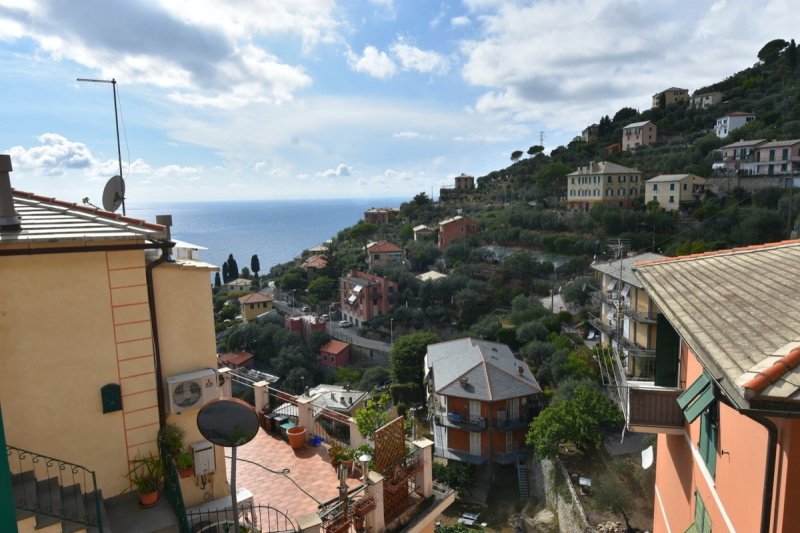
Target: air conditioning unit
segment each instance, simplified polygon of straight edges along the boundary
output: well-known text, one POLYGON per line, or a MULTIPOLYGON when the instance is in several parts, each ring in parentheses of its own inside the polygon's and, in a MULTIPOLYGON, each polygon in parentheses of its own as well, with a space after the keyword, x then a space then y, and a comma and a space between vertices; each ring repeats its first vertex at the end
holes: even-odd
POLYGON ((171 376, 166 378, 170 412, 178 414, 185 410, 200 408, 209 401, 219 397, 219 381, 216 369, 208 368, 192 372, 171 376))

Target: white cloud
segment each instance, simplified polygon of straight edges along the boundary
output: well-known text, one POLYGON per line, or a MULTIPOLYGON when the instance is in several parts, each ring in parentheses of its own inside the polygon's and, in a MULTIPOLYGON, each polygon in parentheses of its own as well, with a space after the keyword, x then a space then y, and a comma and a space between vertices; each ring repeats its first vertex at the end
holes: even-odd
POLYGON ((448 63, 445 57, 435 51, 423 50, 411 45, 407 44, 401 39, 391 45, 390 49, 400 63, 403 70, 413 70, 424 73, 437 72, 446 72, 449 67, 448 63))
POLYGON ((64 175, 65 170, 74 169, 89 169, 98 163, 87 146, 83 143, 70 141, 65 137, 56 133, 44 133, 37 138, 40 144, 29 148, 18 146, 11 147, 8 152, 11 157, 13 169, 23 171, 32 171, 41 175, 54 176, 64 175))
POLYGON ((471 24, 471 19, 466 16, 457 16, 450 19, 451 26, 456 27, 461 27, 466 26, 471 24))
POLYGON ((392 135, 395 138, 416 138, 420 137, 420 133, 413 131, 400 131, 402 132, 397 132, 392 135))
POLYGON ((352 172, 352 168, 350 166, 343 164, 339 164, 336 168, 330 169, 324 171, 318 174, 318 176, 323 177, 346 177, 351 176, 352 172))
POLYGON ((396 71, 396 65, 388 55, 384 52, 379 50, 373 46, 366 46, 361 57, 351 51, 347 52, 348 61, 352 70, 370 75, 370 76, 381 79, 387 79, 392 77, 396 71))

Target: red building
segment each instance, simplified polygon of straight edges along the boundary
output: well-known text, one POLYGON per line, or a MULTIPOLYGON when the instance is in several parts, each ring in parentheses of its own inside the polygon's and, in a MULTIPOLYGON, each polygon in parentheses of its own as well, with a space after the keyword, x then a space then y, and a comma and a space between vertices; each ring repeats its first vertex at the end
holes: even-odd
POLYGON ((364 221, 366 222, 380 225, 388 223, 396 217, 401 211, 397 208, 372 208, 364 212, 364 221))
POLYGON ((449 245, 451 241, 470 235, 475 235, 478 231, 477 221, 468 217, 464 217, 459 215, 439 222, 438 248, 443 249, 449 245))
POLYGON ((253 368, 254 364, 254 354, 247 352, 228 352, 230 353, 219 354, 217 359, 218 367, 227 367, 232 369, 243 368, 253 368))
POLYGON ((284 322, 285 328, 298 333, 303 337, 306 337, 313 331, 327 332, 327 323, 315 316, 311 315, 303 315, 301 316, 291 316, 286 318, 284 322))
POLYGON ((350 344, 336 340, 331 340, 320 348, 320 363, 333 367, 346 366, 350 361, 350 344))
POLYGON ((340 278, 340 304, 343 318, 352 322, 357 328, 364 322, 385 314, 398 303, 399 298, 398 283, 376 275, 355 271, 351 271, 348 276, 340 278))

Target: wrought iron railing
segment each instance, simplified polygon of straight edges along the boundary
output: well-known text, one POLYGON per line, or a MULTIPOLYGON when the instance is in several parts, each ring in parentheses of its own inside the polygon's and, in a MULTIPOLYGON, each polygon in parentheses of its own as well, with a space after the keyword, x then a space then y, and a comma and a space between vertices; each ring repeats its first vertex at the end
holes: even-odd
POLYGON ((515 416, 495 417, 493 423, 494 427, 501 430, 509 430, 524 427, 528 425, 530 418, 521 412, 519 415, 515 416))
POLYGON ((506 452, 494 452, 494 461, 499 464, 506 465, 516 463, 520 458, 524 458, 526 454, 526 450, 523 448, 516 451, 506 452))
POLYGON ((628 305, 624 305, 622 311, 625 315, 640 323, 655 324, 657 319, 657 313, 653 312, 643 312, 636 309, 628 305))
POLYGON ((595 315, 589 314, 588 320, 592 326, 599 331, 604 333, 610 337, 614 337, 616 334, 616 329, 615 324, 607 323, 603 322, 603 320, 595 315))
MULTIPOLYGON (((292 533, 300 531, 298 525, 283 512, 268 505, 245 503, 239 503, 239 524, 241 533, 292 533)), ((186 514, 192 533, 228 533, 233 531, 234 525, 233 509, 230 508, 190 512, 186 514)))
POLYGON ((484 431, 487 427, 487 422, 485 418, 479 417, 466 416, 456 412, 448 412, 446 415, 436 416, 436 422, 442 426, 475 431, 484 431))
POLYGON ((164 493, 178 520, 178 525, 181 533, 190 533, 191 529, 186 514, 186 509, 180 486, 180 479, 178 471, 173 459, 162 447, 160 451, 163 464, 164 478, 164 493))
POLYGON ((7 445, 7 453, 11 472, 15 507, 21 510, 52 517, 60 520, 97 528, 102 533, 103 529, 100 492, 98 492, 95 472, 80 465, 7 445))

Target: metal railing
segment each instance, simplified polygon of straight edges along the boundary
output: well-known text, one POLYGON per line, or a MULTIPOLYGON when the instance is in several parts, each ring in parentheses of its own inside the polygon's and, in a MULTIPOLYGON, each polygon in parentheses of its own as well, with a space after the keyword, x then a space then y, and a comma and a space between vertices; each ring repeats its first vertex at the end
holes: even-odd
POLYGON ((190 528, 186 513, 186 509, 180 486, 180 479, 178 471, 173 458, 165 451, 163 447, 160 447, 160 452, 163 465, 164 479, 164 492, 167 500, 174 512, 178 520, 179 529, 181 533, 190 533, 190 528))
MULTIPOLYGON (((240 531, 267 533, 292 533, 300 531, 298 525, 283 512, 268 505, 244 503, 239 503, 239 517, 240 531)), ((227 533, 233 530, 234 526, 233 510, 230 508, 191 512, 187 513, 192 533, 227 533)))
POLYGON ((657 314, 652 312, 642 312, 628 305, 624 305, 622 310, 623 314, 631 318, 635 321, 640 323, 655 324, 657 319, 657 314))
POLYGON ((518 450, 509 452, 494 452, 494 461, 499 464, 504 465, 512 464, 517 462, 521 458, 525 458, 526 454, 526 450, 523 448, 518 450))
POLYGON ((11 446, 7 446, 7 453, 12 476, 14 503, 16 508, 22 510, 96 528, 102 533, 103 529, 100 493, 97 489, 96 476, 95 472, 76 464, 11 446))
POLYGON ((594 328, 610 337, 614 337, 616 334, 616 329, 615 324, 605 323, 598 317, 589 313, 588 321, 594 328))
POLYGON ((524 427, 528 425, 531 418, 522 413, 517 416, 513 417, 508 416, 504 417, 495 417, 493 421, 493 427, 502 430, 509 430, 524 427))
POLYGON ((487 422, 485 418, 481 417, 475 417, 455 412, 448 412, 445 414, 436 416, 436 423, 441 426, 474 431, 483 431, 487 429, 487 422))

